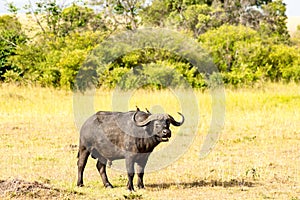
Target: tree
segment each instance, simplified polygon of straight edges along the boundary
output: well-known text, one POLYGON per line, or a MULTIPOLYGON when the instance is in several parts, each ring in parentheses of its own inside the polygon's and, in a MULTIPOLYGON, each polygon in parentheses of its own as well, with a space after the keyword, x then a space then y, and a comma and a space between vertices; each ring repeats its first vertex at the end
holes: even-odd
POLYGON ((168 17, 170 13, 170 11, 166 5, 164 0, 154 0, 151 4, 147 6, 141 11, 140 15, 142 19, 142 23, 147 26, 151 26, 164 27, 166 26, 166 20, 168 17))
POLYGON ((286 13, 286 4, 281 0, 225 0, 223 4, 224 9, 227 17, 226 22, 230 24, 235 25, 241 24, 245 26, 250 27, 263 33, 266 37, 275 36, 278 41, 285 42, 289 40, 289 36, 286 24, 287 17, 285 13, 286 13))
POLYGON ((213 1, 209 0, 153 0, 150 5, 146 6, 142 12, 141 13, 142 20, 144 24, 149 25, 159 26, 162 27, 167 25, 168 23, 168 18, 178 18, 183 19, 183 13, 189 6, 194 5, 199 5, 206 4, 211 5, 213 1))
POLYGON ((187 31, 191 31, 196 39, 200 34, 201 34, 206 32, 207 30, 221 26, 225 17, 223 10, 219 7, 214 8, 205 4, 200 4, 196 5, 191 5, 189 6, 182 12, 181 17, 172 17, 172 15, 169 16, 171 22, 171 19, 173 23, 180 29, 187 31))
POLYGON ((11 71, 11 70, 16 73, 18 70, 18 68, 10 63, 8 60, 9 57, 15 55, 16 49, 17 49, 19 45, 24 44, 26 41, 26 37, 22 30, 21 25, 17 18, 13 15, 2 15, 4 16, 0 16, 0 80, 4 81, 4 76, 6 72, 11 71))
POLYGON ((53 35, 56 37, 62 37, 67 35, 74 31, 86 30, 90 30, 95 31, 100 30, 102 31, 107 29, 105 22, 101 15, 96 13, 93 9, 89 8, 86 4, 80 6, 76 4, 76 0, 70 7, 64 8, 63 6, 56 3, 56 0, 39 0, 36 4, 36 9, 29 0, 29 5, 27 5, 27 9, 33 16, 35 20, 40 28, 42 33, 47 36, 47 34, 53 35))
POLYGON ((143 9, 145 2, 145 0, 89 0, 89 4, 94 5, 99 5, 102 7, 102 11, 104 15, 106 22, 110 24, 111 28, 114 30, 121 27, 131 30, 135 30, 138 26, 140 22, 138 16, 139 12, 143 9))
MULTIPOLYGON (((37 8, 33 8, 31 3, 28 7, 40 28, 34 38, 28 43, 22 43, 18 45, 14 41, 9 38, 5 38, 5 42, 10 45, 1 45, 9 48, 10 52, 9 57, 5 58, 5 63, 8 63, 17 70, 10 70, 3 76, 6 80, 11 79, 18 79, 23 82, 37 83, 43 86, 50 86, 68 88, 73 88, 76 75, 82 63, 91 49, 95 48, 109 33, 106 28, 103 18, 92 9, 85 5, 80 5, 73 4, 69 7, 65 8, 57 4, 55 0, 40 0, 37 4, 37 8)), ((7 19, 3 31, 12 30, 7 26, 14 26, 11 19, 7 19)), ((21 33, 21 24, 17 24, 19 27, 12 33, 21 33)), ((1 34, 0 37, 5 36, 9 34, 1 34)), ((13 39, 18 38, 14 36, 13 39)))
POLYGON ((210 29, 219 27, 224 24, 237 25, 243 25, 263 33, 266 37, 275 36, 281 41, 287 41, 289 37, 286 25, 285 5, 282 0, 216 0, 212 1, 206 0, 155 0, 145 8, 141 15, 143 23, 147 25, 162 26, 175 26, 180 30, 190 30, 194 35, 196 37, 210 29))
POLYGON ((100 30, 107 30, 107 28, 103 19, 101 15, 94 12, 94 10, 85 6, 79 6, 75 4, 73 4, 73 5, 67 8, 63 9, 62 13, 61 14, 62 21, 60 27, 61 25, 61 31, 63 35, 67 35, 71 32, 76 31, 85 31, 89 29, 93 31, 100 30))
POLYGON ((289 42, 290 36, 287 28, 286 21, 287 23, 286 8, 286 4, 282 2, 284 1, 282 0, 274 0, 274 1, 264 5, 262 7, 264 13, 264 17, 263 22, 261 26, 261 32, 269 36, 273 36, 277 38, 278 42, 289 42))

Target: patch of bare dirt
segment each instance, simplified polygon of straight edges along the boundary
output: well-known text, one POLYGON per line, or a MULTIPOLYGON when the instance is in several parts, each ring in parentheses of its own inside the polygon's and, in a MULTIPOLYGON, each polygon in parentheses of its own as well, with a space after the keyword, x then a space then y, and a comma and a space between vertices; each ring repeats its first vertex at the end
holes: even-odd
POLYGON ((67 194, 63 191, 59 189, 53 188, 52 187, 36 181, 32 182, 30 182, 23 180, 17 179, 14 179, 10 180, 0 180, 0 198, 7 198, 26 199, 30 198, 35 199, 60 199, 67 195, 68 196, 73 194, 67 194))

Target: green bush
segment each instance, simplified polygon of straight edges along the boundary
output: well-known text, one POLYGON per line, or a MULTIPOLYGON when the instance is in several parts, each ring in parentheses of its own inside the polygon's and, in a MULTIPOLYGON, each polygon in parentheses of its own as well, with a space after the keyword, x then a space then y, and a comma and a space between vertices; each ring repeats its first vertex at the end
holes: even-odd
POLYGON ((79 69, 86 58, 87 52, 86 50, 75 49, 74 51, 64 51, 59 62, 57 64, 59 70, 60 68, 60 85, 61 87, 70 88, 74 88, 75 79, 79 69))
POLYGON ((282 45, 273 45, 271 48, 270 55, 269 53, 265 72, 267 77, 272 81, 280 81, 278 80, 290 81, 294 80, 295 81, 299 80, 299 73, 300 69, 299 60, 300 50, 294 47, 289 46, 281 44, 282 45))
POLYGON ((183 75, 176 70, 176 66, 170 64, 165 62, 158 62, 156 63, 144 64, 136 67, 132 69, 122 76, 121 80, 118 84, 121 89, 127 89, 144 88, 159 89, 170 88, 168 87, 174 88, 183 87, 187 86, 187 82, 184 81, 183 75))
POLYGON ((211 52, 215 64, 217 65, 220 72, 229 72, 236 61, 237 55, 239 49, 238 42, 242 42, 251 43, 260 40, 259 35, 256 31, 246 27, 242 26, 223 25, 219 28, 209 31, 199 36, 199 41, 204 48, 211 52))
POLYGON ((287 81, 295 81, 299 80, 299 61, 300 51, 295 47, 284 44, 280 44, 271 38, 264 40, 255 30, 242 26, 231 26, 225 25, 217 29, 209 31, 199 37, 199 40, 205 49, 209 51, 213 57, 214 61, 222 75, 225 83, 232 85, 243 85, 245 84, 250 85, 258 81, 263 81, 267 80, 274 81, 278 81, 282 80, 287 81))
POLYGON ((11 77, 6 81, 16 81, 20 80, 15 76, 20 73, 18 67, 9 62, 9 57, 14 55, 16 54, 16 50, 18 46, 24 44, 26 41, 26 36, 23 32, 21 28, 21 24, 15 16, 7 15, 4 15, 0 16, 0 80, 4 81, 3 80, 7 77, 11 77))
POLYGON ((148 49, 135 50, 116 59, 110 64, 106 66, 99 66, 98 72, 99 78, 99 86, 112 88, 119 84, 124 89, 134 88, 136 86, 143 85, 143 87, 152 88, 157 88, 174 87, 182 85, 183 80, 192 87, 200 88, 206 85, 203 75, 187 60, 175 54, 163 49, 148 49))
POLYGON ((82 33, 73 33, 63 38, 55 38, 48 35, 46 41, 41 38, 33 43, 24 45, 16 50, 16 54, 9 59, 13 64, 19 68, 21 77, 24 82, 30 82, 39 84, 42 86, 49 86, 73 89, 76 76, 82 64, 85 60, 90 50, 92 50, 105 36, 106 32, 86 32, 82 33))
POLYGON ((224 25, 219 28, 214 30, 209 31, 199 37, 199 41, 205 49, 207 49, 211 54, 213 58, 214 62, 223 76, 225 83, 235 85, 243 83, 249 83, 260 78, 262 76, 259 68, 261 63, 263 59, 262 54, 264 54, 264 49, 258 33, 253 29, 242 26, 238 26, 224 25))

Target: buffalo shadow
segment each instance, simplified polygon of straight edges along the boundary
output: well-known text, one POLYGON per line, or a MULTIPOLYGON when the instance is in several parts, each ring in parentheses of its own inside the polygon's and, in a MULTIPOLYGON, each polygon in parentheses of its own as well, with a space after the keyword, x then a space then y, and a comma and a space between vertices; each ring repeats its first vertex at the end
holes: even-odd
POLYGON ((177 187, 185 189, 189 188, 198 187, 222 187, 226 188, 231 187, 253 187, 258 184, 257 183, 249 181, 233 179, 232 179, 228 181, 212 180, 202 180, 190 182, 182 182, 178 183, 173 182, 169 183, 155 183, 145 184, 146 189, 149 188, 156 188, 167 189, 171 187, 177 186, 177 187))

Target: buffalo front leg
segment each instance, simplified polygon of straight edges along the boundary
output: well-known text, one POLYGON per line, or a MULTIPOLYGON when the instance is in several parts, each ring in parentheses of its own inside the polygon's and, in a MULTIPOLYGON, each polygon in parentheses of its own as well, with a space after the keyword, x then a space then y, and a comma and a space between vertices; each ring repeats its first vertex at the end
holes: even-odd
POLYGON ((148 159, 148 156, 144 156, 146 157, 140 159, 140 160, 137 161, 137 172, 138 178, 137 185, 139 189, 143 189, 144 187, 143 179, 144 173, 144 169, 148 159))
POLYGON ((141 171, 137 173, 138 177, 137 185, 139 189, 144 189, 143 177, 144 175, 144 169, 141 169, 141 171))
POLYGON ((132 158, 127 158, 125 159, 127 172, 128 178, 128 182, 127 187, 129 191, 134 191, 133 181, 134 175, 134 163, 132 158))
POLYGON ((85 147, 81 146, 79 147, 78 158, 78 163, 77 161, 78 169, 78 177, 77 186, 82 187, 83 185, 83 175, 84 169, 86 165, 88 158, 90 154, 88 150, 85 147))
POLYGON ((99 172, 102 179, 103 183, 106 188, 113 188, 113 187, 109 181, 108 182, 108 178, 106 172, 106 162, 108 161, 105 161, 105 163, 103 163, 99 160, 98 160, 96 165, 98 172, 99 172))

